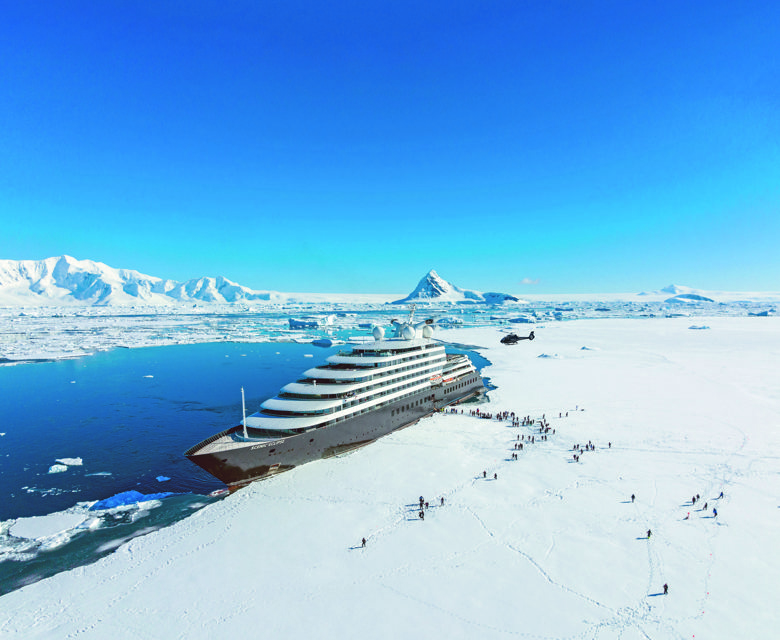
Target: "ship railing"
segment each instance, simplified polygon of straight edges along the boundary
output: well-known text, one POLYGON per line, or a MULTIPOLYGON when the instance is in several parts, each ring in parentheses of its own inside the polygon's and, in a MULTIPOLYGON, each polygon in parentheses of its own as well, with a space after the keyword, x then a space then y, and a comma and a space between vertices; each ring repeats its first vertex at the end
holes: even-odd
POLYGON ((184 455, 190 455, 196 452, 200 449, 204 448, 230 433, 230 432, 237 427, 232 427, 232 428, 225 430, 213 435, 199 443, 195 445, 186 451, 184 455))

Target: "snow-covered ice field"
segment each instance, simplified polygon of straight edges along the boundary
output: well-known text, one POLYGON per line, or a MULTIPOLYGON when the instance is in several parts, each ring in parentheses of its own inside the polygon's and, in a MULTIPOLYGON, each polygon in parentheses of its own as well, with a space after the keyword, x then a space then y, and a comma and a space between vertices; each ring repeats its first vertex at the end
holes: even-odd
POLYGON ((780 319, 713 317, 696 320, 711 329, 691 331, 691 319, 573 320, 536 329, 537 340, 504 347, 497 327, 447 331, 446 339, 479 346, 493 364, 482 372, 497 386, 482 410, 545 416, 556 433, 513 454, 518 435, 528 438, 534 430, 467 415, 439 414, 343 457, 315 462, 264 482, 256 483, 170 527, 133 540, 99 562, 33 584, 0 598, 0 636, 20 638, 214 638, 241 637, 320 638, 708 638, 769 638, 777 633, 780 559, 780 319), (597 446, 574 463, 572 446, 590 441, 597 446), (416 503, 421 494, 432 504, 421 521, 416 503))

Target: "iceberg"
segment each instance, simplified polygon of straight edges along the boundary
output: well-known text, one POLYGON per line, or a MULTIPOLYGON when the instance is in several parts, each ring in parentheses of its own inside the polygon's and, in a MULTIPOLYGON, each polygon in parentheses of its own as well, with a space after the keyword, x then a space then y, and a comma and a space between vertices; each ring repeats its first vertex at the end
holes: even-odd
POLYGON ((90 511, 104 510, 122 506, 132 505, 137 503, 163 499, 173 494, 172 492, 168 492, 148 494, 143 494, 137 491, 132 490, 125 491, 103 500, 100 500, 90 507, 90 511))

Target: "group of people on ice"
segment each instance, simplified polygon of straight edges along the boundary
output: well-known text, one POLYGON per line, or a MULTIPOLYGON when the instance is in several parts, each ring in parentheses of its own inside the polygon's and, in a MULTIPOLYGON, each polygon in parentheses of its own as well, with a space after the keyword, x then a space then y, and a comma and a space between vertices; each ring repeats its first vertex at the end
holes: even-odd
MULTIPOLYGON (((695 494, 690 501, 692 506, 699 502, 701 498, 699 494, 695 494)), ((712 510, 712 517, 716 519, 718 515, 717 508, 713 507, 712 510)), ((663 584, 663 594, 668 595, 668 584, 663 584)), ((646 533, 646 537, 649 541, 652 535, 652 530, 648 529, 646 533)), ((708 503, 706 500, 700 511, 707 511, 708 503)), ((724 498, 724 494, 722 490, 715 499, 719 500, 724 498)), ((630 498, 632 503, 635 503, 636 499, 636 494, 631 494, 630 498)), ((690 512, 682 519, 685 520, 690 520, 690 512)))

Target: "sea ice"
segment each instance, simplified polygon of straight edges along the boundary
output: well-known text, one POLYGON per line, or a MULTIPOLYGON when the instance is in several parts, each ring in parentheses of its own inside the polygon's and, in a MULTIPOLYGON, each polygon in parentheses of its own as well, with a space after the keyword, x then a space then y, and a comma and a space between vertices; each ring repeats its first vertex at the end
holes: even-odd
POLYGON ((169 477, 161 475, 159 476, 157 476, 156 479, 158 482, 162 482, 169 481, 170 479, 170 477, 169 477))
POLYGON ((82 466, 83 462, 82 458, 78 457, 79 458, 66 458, 56 459, 55 461, 58 463, 69 466, 82 466))
POLYGON ((58 473, 64 472, 68 470, 68 466, 63 464, 54 464, 49 468, 48 472, 49 474, 58 473))
POLYGON ((9 529, 10 534, 16 537, 32 539, 38 539, 56 536, 74 528, 87 520, 86 516, 82 514, 65 512, 60 512, 42 516, 37 516, 17 519, 15 523, 9 529))
POLYGON ((156 534, 129 541, 124 551, 1 597, 3 635, 12 638, 144 636, 153 617, 156 637, 250 636, 261 618, 265 633, 282 637, 381 637, 514 638, 767 638, 776 629, 776 577, 780 570, 776 518, 780 481, 772 454, 779 448, 777 390, 780 386, 780 320, 718 317, 718 332, 685 333, 691 320, 658 318, 643 320, 578 320, 557 324, 537 336, 547 353, 571 354, 585 344, 609 345, 600 357, 564 357, 552 367, 532 349, 503 349, 497 328, 455 329, 452 334, 460 343, 490 345, 481 352, 492 363, 483 371, 496 385, 483 409, 495 413, 503 410, 548 420, 555 433, 517 450, 517 436, 528 438, 532 428, 470 417, 467 404, 463 414, 436 414, 348 455, 321 460, 239 490, 156 534), (696 492, 718 509, 718 518, 688 506, 696 492), (573 445, 592 440, 596 448, 581 452, 579 464, 571 461, 573 445), (420 494, 432 501, 423 521, 417 517, 415 504, 420 494), (258 575, 274 576, 274 588, 258 592, 258 575), (298 609, 305 602, 305 615, 277 615, 298 609))

